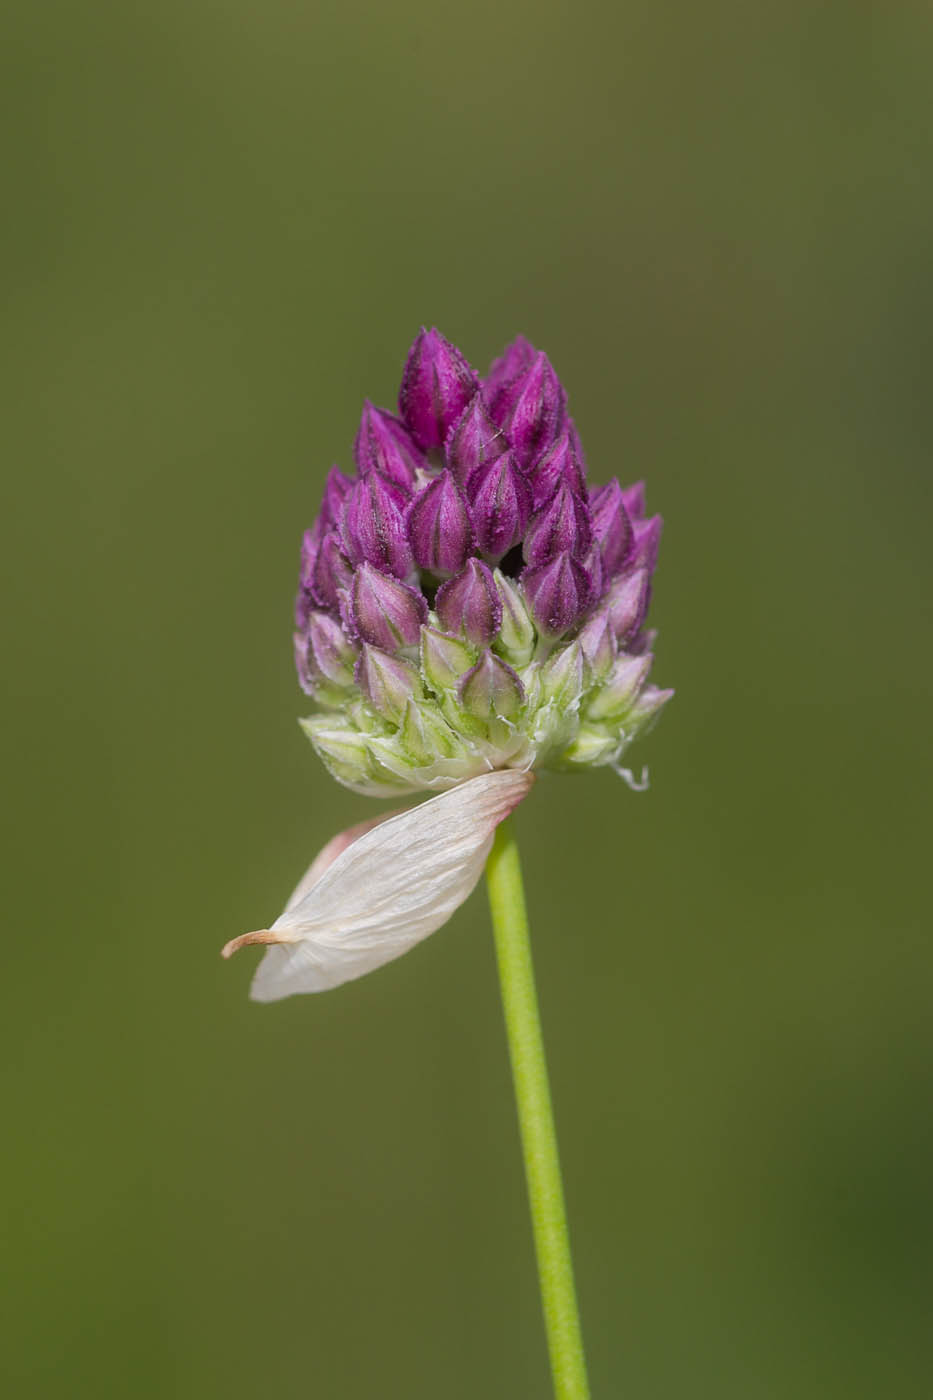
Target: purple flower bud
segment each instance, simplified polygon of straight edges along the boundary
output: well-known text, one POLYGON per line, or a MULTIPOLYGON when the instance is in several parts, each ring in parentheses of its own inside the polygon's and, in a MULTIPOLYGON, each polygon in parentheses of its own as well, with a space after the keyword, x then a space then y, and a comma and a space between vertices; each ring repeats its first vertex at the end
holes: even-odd
POLYGON ((424 460, 403 423, 388 411, 374 407, 368 399, 365 403, 358 433, 354 445, 354 455, 361 477, 371 471, 377 471, 407 492, 413 487, 416 470, 425 466, 424 460))
POLYGON ((641 655, 653 649, 656 643, 659 630, 642 628, 639 632, 628 637, 625 642, 625 650, 632 655, 641 655))
POLYGON ((402 417, 418 446, 425 451, 442 447, 449 431, 478 389, 478 381, 462 353, 433 327, 429 332, 422 328, 411 347, 403 374, 399 397, 399 406, 402 417))
MULTIPOLYGON (((348 588, 352 575, 351 566, 341 550, 339 536, 335 530, 331 530, 323 535, 316 547, 309 548, 307 554, 303 545, 301 578, 302 592, 319 607, 336 610, 340 590, 348 588)), ((321 524, 320 516, 314 528, 321 524)), ((305 625, 299 617, 299 625, 305 625)), ((308 620, 306 609, 304 621, 308 620)), ((306 534, 306 540, 313 531, 306 534)))
POLYGON ((409 506, 406 515, 406 523, 415 561, 420 567, 436 574, 453 574, 463 567, 473 543, 473 532, 467 506, 450 472, 445 469, 424 487, 409 506))
POLYGON ((519 714, 524 700, 524 689, 516 671, 486 648, 477 662, 460 680, 457 687, 458 699, 468 713, 479 719, 489 720, 497 716, 507 719, 513 719, 519 714))
POLYGON ((332 616, 324 612, 317 611, 310 614, 307 630, 310 657, 320 674, 335 685, 346 686, 352 684, 354 663, 357 655, 356 649, 347 638, 339 624, 332 616))
POLYGON ((314 569, 320 549, 323 532, 323 524, 319 515, 312 527, 305 531, 302 537, 299 568, 299 586, 295 602, 295 620, 299 630, 304 628, 314 603, 312 591, 314 569))
POLYGON ((593 582, 585 567, 569 552, 564 552, 542 565, 526 569, 521 580, 524 593, 540 631, 553 638, 561 635, 575 625, 586 613, 593 602, 594 592, 593 582))
POLYGON ((312 659, 308 634, 306 630, 302 629, 293 633, 294 657, 299 683, 302 690, 308 695, 315 696, 316 688, 312 668, 312 659))
POLYGON ((496 644, 506 655, 508 659, 518 665, 525 665, 531 658, 535 650, 536 632, 519 586, 497 569, 493 575, 502 605, 501 621, 497 630, 496 644))
POLYGON ((632 563, 643 565, 651 574, 656 568, 661 531, 663 522, 661 515, 656 515, 647 520, 636 520, 633 525, 634 539, 632 554, 632 563))
POLYGON ((522 375, 504 390, 498 402, 494 415, 505 427, 511 444, 521 465, 527 466, 548 446, 556 439, 563 425, 565 413, 565 392, 546 355, 542 352, 522 375))
POLYGON ((428 610, 426 601, 419 591, 386 575, 364 562, 356 572, 350 588, 348 604, 348 617, 353 633, 366 642, 388 651, 418 644, 421 625, 427 620, 428 610))
POLYGON ((675 693, 673 689, 660 689, 653 685, 645 685, 642 690, 632 709, 630 718, 642 728, 648 726, 650 722, 654 720, 660 710, 675 693))
POLYGON ((442 585, 438 591, 435 605, 438 616, 446 632, 461 634, 478 646, 490 641, 498 631, 502 616, 502 606, 492 573, 486 565, 475 558, 470 558, 459 574, 442 585))
POLYGON ((404 522, 405 495, 376 471, 372 471, 355 482, 344 503, 341 529, 345 552, 354 564, 370 563, 384 572, 403 578, 412 571, 413 560, 404 522))
POLYGON ((423 692, 416 668, 400 658, 392 656, 376 647, 365 644, 355 667, 355 682, 377 712, 396 723, 400 722, 409 699, 422 697, 423 692))
POLYGON ((631 549, 633 537, 633 528, 624 504, 622 489, 614 477, 608 484, 594 489, 590 496, 590 510, 595 538, 599 545, 607 574, 615 575, 625 561, 631 549))
POLYGON ((320 515, 321 524, 328 527, 338 527, 341 519, 344 501, 353 484, 353 479, 346 475, 335 465, 330 470, 326 479, 320 515))
POLYGON ((592 527, 587 504, 562 481, 551 497, 533 516, 526 532, 523 549, 526 562, 532 565, 544 564, 566 550, 578 558, 586 554, 592 543, 592 527))
POLYGON ((595 680, 604 680, 610 671, 617 653, 616 637, 607 611, 600 610, 587 621, 579 635, 579 639, 584 657, 595 680))
POLYGON ((555 650, 541 666, 540 675, 541 695, 543 699, 554 702, 564 711, 577 706, 585 685, 584 656, 580 642, 574 641, 555 650))
POLYGON ((587 705, 587 717, 596 720, 619 718, 630 709, 650 670, 654 658, 649 654, 642 656, 619 655, 606 682, 587 705))
POLYGON ((445 447, 447 463, 458 484, 463 486, 471 472, 478 467, 493 461, 507 451, 508 441, 504 432, 492 419, 483 401, 481 394, 477 392, 447 436, 445 447))
POLYGON ((561 483, 565 483, 583 499, 586 495, 585 476, 581 461, 568 430, 566 428, 554 443, 546 447, 538 456, 527 472, 533 488, 535 507, 539 506, 548 499, 561 483))
POLYGON ((623 503, 630 518, 634 521, 643 518, 645 510, 645 490, 644 483, 640 481, 622 490, 623 503))
POLYGON ((608 595, 608 614, 613 631, 620 642, 638 629, 643 621, 647 606, 649 578, 647 569, 639 568, 617 579, 611 584, 608 595))
POLYGON ((494 411, 504 389, 513 382, 533 364, 538 352, 524 336, 520 335, 507 346, 503 354, 493 362, 483 384, 484 397, 492 410, 494 411))
POLYGON ((429 625, 421 628, 421 663, 424 676, 431 687, 438 692, 452 689, 461 676, 473 665, 475 652, 460 639, 441 632, 429 625))
POLYGON ((532 493, 530 485, 511 452, 507 452, 495 461, 475 468, 469 478, 468 491, 478 548, 497 561, 522 540, 532 510, 532 493))
POLYGON ((611 580, 609 574, 604 565, 599 546, 595 541, 580 561, 584 567, 590 579, 592 588, 592 606, 602 599, 608 589, 611 580))
POLYGON ((570 445, 579 463, 582 475, 585 477, 586 473, 586 459, 579 433, 575 423, 572 417, 569 414, 566 419, 566 424, 569 436, 570 445))

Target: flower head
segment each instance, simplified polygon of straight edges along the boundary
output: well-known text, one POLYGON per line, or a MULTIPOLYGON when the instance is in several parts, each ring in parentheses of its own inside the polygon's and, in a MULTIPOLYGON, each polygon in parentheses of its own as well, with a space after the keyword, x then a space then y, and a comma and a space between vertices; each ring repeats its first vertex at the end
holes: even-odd
POLYGON ((329 770, 344 784, 371 796, 445 788, 496 769, 614 767, 671 695, 648 684, 651 654, 643 629, 660 537, 661 517, 646 517, 643 485, 588 485, 579 435, 567 411, 566 392, 548 357, 519 336, 479 379, 462 353, 436 330, 421 330, 410 350, 399 394, 399 416, 366 402, 354 448, 356 476, 330 471, 319 518, 304 536, 296 614, 296 657, 301 685, 319 707, 302 725, 329 770))
POLYGON ((643 630, 661 531, 660 516, 646 518, 643 485, 588 485, 579 434, 567 411, 566 392, 546 355, 519 336, 480 380, 460 351, 435 330, 421 330, 409 352, 399 395, 399 416, 366 402, 354 446, 355 477, 330 469, 319 515, 302 540, 294 643, 299 682, 318 710, 301 724, 333 777, 356 792, 378 796, 438 789, 441 794, 403 813, 361 824, 337 837, 321 852, 272 927, 231 940, 223 955, 253 943, 268 948, 253 983, 252 997, 265 1001, 336 986, 396 957, 441 926, 477 883, 498 825, 523 799, 534 780, 532 770, 611 766, 636 785, 620 759, 630 743, 648 728, 672 693, 649 684, 654 634, 643 630))

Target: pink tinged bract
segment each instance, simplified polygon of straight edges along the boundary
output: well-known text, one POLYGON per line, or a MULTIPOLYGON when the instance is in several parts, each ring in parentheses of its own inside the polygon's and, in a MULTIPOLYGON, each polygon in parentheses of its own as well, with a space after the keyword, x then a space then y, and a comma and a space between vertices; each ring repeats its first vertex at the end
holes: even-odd
POLYGON ((401 814, 348 831, 327 846, 299 884, 285 910, 271 927, 233 939, 222 951, 225 957, 250 944, 269 945, 252 983, 251 998, 268 1003, 296 993, 324 991, 358 977, 398 957, 443 925, 469 895, 480 877, 491 848, 496 826, 514 810, 535 781, 529 772, 502 770, 479 776, 401 814))

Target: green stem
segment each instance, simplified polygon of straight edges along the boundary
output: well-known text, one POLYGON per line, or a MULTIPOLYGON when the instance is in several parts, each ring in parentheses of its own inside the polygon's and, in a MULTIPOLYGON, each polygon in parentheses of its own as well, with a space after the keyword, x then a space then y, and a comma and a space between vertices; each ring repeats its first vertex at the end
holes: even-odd
POLYGON ((508 819, 498 827, 486 871, 506 1025, 524 1157, 541 1293, 556 1400, 588 1400, 589 1392, 576 1298, 557 1144, 537 1000, 518 848, 508 819))

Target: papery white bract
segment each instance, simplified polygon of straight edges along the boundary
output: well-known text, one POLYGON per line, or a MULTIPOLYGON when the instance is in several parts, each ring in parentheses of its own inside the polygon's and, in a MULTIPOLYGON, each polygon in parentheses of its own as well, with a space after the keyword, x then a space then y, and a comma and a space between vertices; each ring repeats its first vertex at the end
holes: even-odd
POLYGON ((490 851, 496 826, 512 812, 535 781, 531 772, 502 770, 480 775, 398 815, 379 818, 341 834, 324 848, 296 889, 285 911, 270 928, 234 939, 223 949, 225 957, 250 943, 271 944, 257 970, 250 993, 255 1001, 273 1001, 293 994, 331 989, 398 957, 444 924, 477 884, 490 851))

